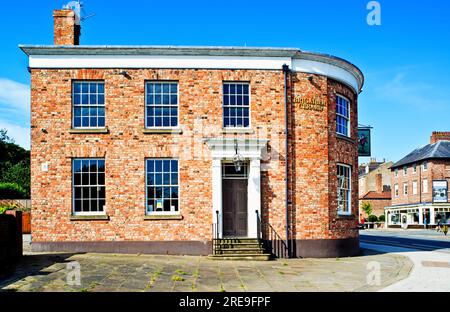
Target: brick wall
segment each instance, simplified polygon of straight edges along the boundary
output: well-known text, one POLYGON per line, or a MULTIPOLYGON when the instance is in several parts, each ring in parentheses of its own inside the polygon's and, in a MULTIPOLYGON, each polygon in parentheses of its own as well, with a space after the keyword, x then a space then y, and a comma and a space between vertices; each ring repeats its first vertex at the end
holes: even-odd
MULTIPOLYGON (((280 155, 284 154, 283 144, 278 145, 284 115, 283 96, 283 75, 281 71, 160 70, 128 70, 129 79, 117 74, 118 70, 32 70, 32 175, 33 237, 34 241, 116 240, 208 240, 211 234, 211 159, 209 149, 203 142, 203 137, 222 136, 222 81, 249 81, 251 85, 251 104, 252 128, 256 131, 263 130, 269 125, 267 136, 271 141, 271 148, 280 155), (71 161, 72 157, 106 157, 106 210, 110 217, 110 221, 70 221, 71 207, 71 161), (184 220, 144 221, 145 203, 145 157, 177 157, 180 162, 180 209, 184 220), (109 129, 109 134, 70 134, 71 122, 71 83, 72 79, 101 79, 105 81, 106 124, 109 129), (182 134, 144 134, 144 84, 145 80, 179 80, 179 111, 182 134), (44 161, 49 164, 48 172, 41 172, 41 165, 44 161), (208 133, 193 133, 203 126, 208 133), (192 154, 198 155, 193 160, 192 154)), ((263 177, 263 199, 269 206, 267 210, 276 227, 281 231, 282 222, 276 221, 284 217, 284 172, 277 159, 263 177)))
POLYGON ((440 160, 428 160, 428 168, 425 172, 422 168, 422 163, 417 164, 417 172, 413 173, 413 167, 409 164, 407 171, 407 175, 404 174, 403 167, 398 168, 398 177, 395 176, 395 171, 392 171, 391 175, 392 183, 392 205, 411 204, 423 202, 423 203, 432 202, 432 180, 442 180, 447 179, 450 186, 450 161, 440 160), (428 192, 424 193, 422 187, 424 178, 428 180, 428 192), (408 195, 403 195, 403 184, 407 182, 408 188, 408 195), (417 194, 413 195, 413 181, 417 181, 417 194), (399 188, 399 196, 395 197, 395 184, 398 184, 399 188))
POLYGON ((305 110, 299 104, 293 103, 292 107, 291 122, 295 129, 292 134, 292 154, 294 174, 292 183, 293 205, 294 232, 297 239, 305 240, 349 238, 359 236, 354 229, 355 221, 354 215, 357 214, 358 164, 356 145, 357 105, 356 97, 350 89, 337 82, 322 76, 315 76, 311 81, 308 74, 294 73, 292 79, 292 96, 301 96, 307 98, 314 98, 326 101, 327 104, 323 111, 305 110), (337 163, 343 163, 352 166, 352 216, 347 217, 337 216, 337 163), (336 134, 336 103, 336 94, 345 95, 351 102, 351 139, 338 138, 336 134))
MULTIPOLYGON (((391 205, 391 200, 389 199, 364 199, 366 200, 361 200, 360 203, 361 204, 365 202, 371 203, 372 207, 372 215, 374 215, 378 217, 385 214, 384 212, 384 208, 391 205)), ((360 214, 363 214, 364 219, 369 217, 361 208, 360 210, 360 214)))
MULTIPOLYGON (((282 71, 256 70, 159 70, 127 69, 128 77, 119 74, 120 69, 93 70, 89 69, 70 69, 64 70, 32 69, 32 127, 31 174, 33 218, 32 226, 33 242, 95 241, 155 241, 186 240, 205 241, 211 238, 211 218, 212 196, 210 151, 203 141, 204 137, 235 136, 222 133, 222 81, 249 81, 251 86, 251 125, 255 133, 236 136, 269 138, 269 156, 262 161, 263 168, 261 184, 262 208, 263 218, 269 221, 281 237, 285 237, 285 193, 284 168, 286 151, 284 145, 284 76, 282 71), (71 160, 75 157, 104 157, 106 161, 106 210, 110 220, 82 221, 71 221, 72 202, 71 197, 71 160), (146 157, 174 157, 179 159, 180 175, 180 209, 183 220, 144 220, 145 206, 145 161, 146 157), (183 134, 144 134, 144 89, 146 80, 175 80, 179 82, 179 122, 183 134), (105 80, 106 125, 110 131, 106 134, 71 134, 71 82, 75 79, 105 80), (43 172, 40 165, 47 162, 50 170, 43 172)), ((290 190, 290 214, 293 221, 293 238, 305 240, 358 238, 358 233, 355 229, 355 216, 358 212, 357 97, 348 87, 325 77, 313 75, 312 82, 307 74, 294 73, 291 79, 289 96, 301 95, 320 98, 327 103, 322 111, 303 110, 296 102, 290 104, 290 190), (344 217, 337 215, 337 163, 352 165, 352 215, 344 217), (335 94, 345 95, 351 102, 351 139, 336 137, 335 94)))

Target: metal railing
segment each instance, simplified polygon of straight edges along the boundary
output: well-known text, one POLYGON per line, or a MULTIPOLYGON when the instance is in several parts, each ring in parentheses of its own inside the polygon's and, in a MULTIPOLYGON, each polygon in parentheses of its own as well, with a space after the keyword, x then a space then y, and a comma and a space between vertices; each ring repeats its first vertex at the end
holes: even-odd
POLYGON ((220 240, 219 233, 219 211, 216 211, 216 219, 214 223, 213 221, 212 228, 212 253, 213 255, 217 255, 219 252, 219 238, 220 240))
POLYGON ((270 224, 267 222, 262 222, 258 212, 256 209, 257 227, 257 238, 263 240, 266 245, 268 249, 275 257, 280 258, 289 258, 289 249, 286 243, 270 224))

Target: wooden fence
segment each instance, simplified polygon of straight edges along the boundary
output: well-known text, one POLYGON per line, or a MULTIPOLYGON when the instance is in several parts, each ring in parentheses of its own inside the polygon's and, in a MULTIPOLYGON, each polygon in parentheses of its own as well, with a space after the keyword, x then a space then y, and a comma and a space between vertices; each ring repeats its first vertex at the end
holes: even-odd
POLYGON ((25 234, 30 234, 31 232, 31 200, 29 199, 3 199, 5 200, 0 200, 0 206, 5 205, 16 205, 17 207, 16 211, 22 211, 22 233, 25 234))

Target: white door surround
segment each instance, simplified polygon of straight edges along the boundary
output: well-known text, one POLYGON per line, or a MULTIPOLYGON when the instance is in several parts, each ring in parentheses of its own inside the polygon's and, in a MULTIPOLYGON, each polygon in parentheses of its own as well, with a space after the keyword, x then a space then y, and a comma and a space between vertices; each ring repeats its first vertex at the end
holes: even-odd
POLYGON ((267 147, 268 139, 246 139, 224 138, 212 138, 210 139, 205 139, 211 150, 212 156, 212 211, 213 223, 216 223, 217 215, 218 211, 219 221, 218 227, 219 231, 219 238, 223 238, 222 225, 222 165, 223 161, 227 161, 232 159, 236 152, 235 148, 237 144, 239 154, 243 157, 245 161, 249 161, 248 184, 248 211, 247 215, 248 221, 248 238, 257 238, 257 227, 256 210, 261 217, 261 160, 263 148, 267 147))

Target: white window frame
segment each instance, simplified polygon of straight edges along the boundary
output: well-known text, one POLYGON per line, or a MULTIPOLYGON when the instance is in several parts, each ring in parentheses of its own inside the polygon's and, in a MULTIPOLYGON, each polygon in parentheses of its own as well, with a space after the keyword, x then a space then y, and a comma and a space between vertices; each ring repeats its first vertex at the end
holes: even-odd
MULTIPOLYGON (((106 84, 104 80, 82 80, 75 79, 71 81, 71 103, 72 109, 71 107, 72 113, 72 126, 71 124, 72 129, 105 129, 106 127, 106 84), (103 93, 104 101, 103 105, 98 105, 98 102, 96 105, 92 105, 93 106, 99 107, 103 107, 105 113, 103 117, 105 119, 105 123, 104 126, 82 126, 83 122, 81 117, 81 126, 75 126, 75 111, 74 94, 75 96, 74 89, 74 84, 76 84, 77 83, 102 83, 103 85, 103 93)), ((77 105, 77 107, 86 108, 90 109, 91 105, 81 105, 77 105)), ((90 95, 90 91, 88 94, 90 95)), ((98 98, 98 94, 97 92, 97 96, 98 98)), ((90 114, 89 117, 87 118, 90 118, 90 114)), ((98 120, 98 115, 97 118, 98 120)))
MULTIPOLYGON (((181 215, 181 206, 180 201, 181 197, 180 178, 180 162, 178 158, 161 158, 149 157, 145 159, 145 216, 162 215, 169 215, 174 216, 181 215), (178 171, 177 174, 178 178, 177 185, 173 184, 167 185, 161 184, 163 185, 154 185, 154 187, 178 187, 178 211, 149 211, 148 206, 148 186, 149 188, 147 173, 148 173, 147 162, 149 160, 171 160, 169 161, 176 160, 177 162, 178 171)), ((164 174, 164 171, 161 173, 164 174)), ((172 171, 169 172, 172 174, 172 171)))
MULTIPOLYGON (((145 129, 178 129, 180 126, 180 96, 179 83, 178 81, 166 80, 149 80, 145 81, 145 86, 144 90, 145 94, 144 101, 144 121, 145 129), (147 88, 150 83, 172 84, 176 84, 177 88, 177 101, 176 105, 177 111, 177 125, 175 126, 148 126, 147 119, 147 108, 152 105, 155 106, 160 106, 175 107, 175 105, 165 104, 147 104, 147 88)), ((164 115, 162 115, 162 118, 164 118, 164 115)))
POLYGON ((426 194, 427 193, 429 192, 429 188, 428 179, 426 178, 422 180, 422 193, 426 194))
POLYGON ((403 184, 403 195, 408 195, 408 184, 409 183, 405 182, 403 184))
POLYGON ((408 166, 404 166, 403 169, 403 174, 405 177, 408 173, 408 166))
POLYGON ((346 97, 342 95, 338 94, 336 96, 336 107, 337 105, 337 98, 340 98, 345 100, 348 104, 348 109, 347 107, 348 112, 348 116, 345 116, 341 114, 338 114, 337 109, 336 110, 336 133, 339 135, 350 138, 351 136, 351 116, 352 118, 351 111, 351 101, 346 97), (347 120, 347 133, 345 134, 338 132, 337 122, 337 118, 338 116, 343 118, 347 120))
POLYGON ((417 181, 413 181, 412 184, 412 195, 417 195, 418 193, 418 183, 417 181))
POLYGON ((338 215, 351 215, 352 213, 352 168, 351 166, 346 164, 338 163, 336 168, 337 180, 338 185, 337 186, 337 197, 338 211, 338 215), (348 169, 349 177, 348 176, 349 182, 349 188, 345 190, 348 192, 347 207, 346 207, 348 211, 345 211, 340 208, 339 201, 340 201, 339 196, 340 190, 341 188, 339 184, 340 183, 339 174, 338 176, 339 168, 340 166, 345 168, 348 169))
POLYGON ((222 129, 243 130, 248 130, 252 128, 252 112, 251 105, 252 107, 251 87, 251 83, 248 81, 223 81, 222 84, 221 94, 222 96, 222 129), (228 125, 227 127, 225 124, 225 108, 231 108, 229 107, 238 108, 243 108, 246 106, 242 105, 237 105, 231 106, 229 105, 225 106, 224 99, 224 85, 226 84, 247 85, 248 87, 248 92, 249 102, 248 106, 249 114, 248 119, 249 117, 249 122, 248 126, 240 126, 242 127, 228 125))
POLYGON ((413 174, 416 174, 417 172, 417 166, 415 163, 413 166, 413 174))
POLYGON ((396 168, 394 172, 394 176, 397 177, 398 177, 399 173, 398 168, 396 168))
MULTIPOLYGON (((80 161, 85 160, 103 160, 105 164, 105 178, 104 185, 101 185, 97 183, 97 185, 86 185, 86 187, 104 187, 105 189, 105 207, 106 205, 106 162, 105 158, 88 158, 76 157, 78 158, 73 158, 71 163, 72 181, 72 215, 77 216, 102 216, 106 215, 106 210, 103 206, 103 211, 76 212, 75 209, 75 201, 76 203, 75 190, 76 186, 75 185, 75 173, 73 169, 74 167, 74 162, 78 160, 80 161)), ((99 197, 97 200, 98 204, 99 202, 99 197)), ((98 208, 100 208, 99 205, 98 208)))
POLYGON ((396 184, 394 186, 394 195, 395 197, 399 197, 399 186, 400 185, 396 184))
POLYGON ((425 173, 428 169, 428 162, 426 161, 425 160, 422 164, 422 169, 425 173))

